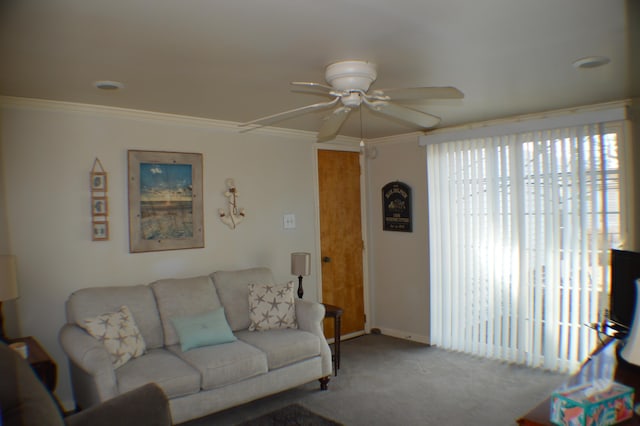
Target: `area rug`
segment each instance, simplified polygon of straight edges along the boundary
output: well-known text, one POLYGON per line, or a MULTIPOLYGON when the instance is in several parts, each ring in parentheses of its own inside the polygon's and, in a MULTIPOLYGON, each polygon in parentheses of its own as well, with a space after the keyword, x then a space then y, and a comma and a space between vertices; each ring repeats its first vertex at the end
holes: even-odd
POLYGON ((238 426, 343 426, 342 424, 319 415, 298 404, 292 404, 259 417, 242 423, 238 426))

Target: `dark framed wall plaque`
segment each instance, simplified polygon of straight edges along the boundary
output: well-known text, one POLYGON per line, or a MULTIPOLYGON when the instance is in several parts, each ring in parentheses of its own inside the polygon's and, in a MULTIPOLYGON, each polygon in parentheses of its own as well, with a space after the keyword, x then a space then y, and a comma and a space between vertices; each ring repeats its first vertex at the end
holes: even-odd
POLYGON ((411 188, 407 184, 397 181, 386 184, 382 189, 383 219, 383 230, 389 231, 406 232, 412 232, 412 197, 411 188))

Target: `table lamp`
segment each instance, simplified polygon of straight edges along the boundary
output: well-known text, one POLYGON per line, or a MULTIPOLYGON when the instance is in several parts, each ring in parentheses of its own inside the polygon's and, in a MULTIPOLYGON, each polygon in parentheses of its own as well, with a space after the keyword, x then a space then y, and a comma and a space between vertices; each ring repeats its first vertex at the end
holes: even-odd
POLYGON ((5 334, 4 329, 2 309, 2 302, 15 299, 18 297, 17 281, 16 276, 16 260, 14 255, 0 255, 0 341, 7 341, 7 337, 5 334))
POLYGON ((297 293, 299 298, 302 299, 304 294, 303 290, 302 283, 303 276, 307 276, 310 275, 310 253, 303 252, 291 253, 291 274, 298 276, 299 282, 297 293))

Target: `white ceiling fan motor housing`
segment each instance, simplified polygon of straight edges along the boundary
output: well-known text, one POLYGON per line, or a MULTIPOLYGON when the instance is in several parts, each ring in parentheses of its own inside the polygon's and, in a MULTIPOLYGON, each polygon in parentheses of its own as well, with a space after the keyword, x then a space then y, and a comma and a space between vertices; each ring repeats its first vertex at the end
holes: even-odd
POLYGON ((377 78, 376 65, 366 61, 350 60, 346 61, 336 62, 328 65, 325 71, 325 80, 335 89, 341 91, 359 91, 366 92, 370 86, 377 78))

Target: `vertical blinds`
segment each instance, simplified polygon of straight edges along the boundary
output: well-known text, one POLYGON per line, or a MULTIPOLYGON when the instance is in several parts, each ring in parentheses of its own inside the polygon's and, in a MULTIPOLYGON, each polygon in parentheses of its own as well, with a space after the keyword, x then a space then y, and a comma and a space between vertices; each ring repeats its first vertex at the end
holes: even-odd
POLYGON ((602 309, 606 307, 609 282, 608 254, 610 248, 620 245, 620 159, 621 127, 594 123, 492 136, 473 137, 447 142, 427 144, 427 163, 429 202, 431 311, 431 342, 446 348, 559 371, 568 371, 578 367, 595 346, 598 335, 583 324, 599 320, 602 309))

